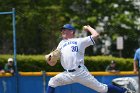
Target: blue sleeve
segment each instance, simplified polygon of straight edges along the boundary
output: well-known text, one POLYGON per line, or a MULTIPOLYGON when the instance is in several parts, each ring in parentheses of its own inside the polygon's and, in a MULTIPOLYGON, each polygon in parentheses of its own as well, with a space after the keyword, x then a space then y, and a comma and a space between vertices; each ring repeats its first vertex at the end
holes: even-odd
POLYGON ((137 54, 135 52, 134 59, 135 60, 137 60, 137 54))
POLYGON ((139 61, 140 61, 140 49, 136 51, 134 56, 134 60, 139 61))

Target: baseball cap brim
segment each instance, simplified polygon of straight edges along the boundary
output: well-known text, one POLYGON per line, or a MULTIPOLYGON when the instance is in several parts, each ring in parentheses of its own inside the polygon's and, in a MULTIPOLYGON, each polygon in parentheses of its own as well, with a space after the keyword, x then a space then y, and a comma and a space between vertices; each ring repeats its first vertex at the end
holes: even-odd
POLYGON ((13 60, 14 59, 10 58, 9 57, 8 62, 13 62, 13 60))

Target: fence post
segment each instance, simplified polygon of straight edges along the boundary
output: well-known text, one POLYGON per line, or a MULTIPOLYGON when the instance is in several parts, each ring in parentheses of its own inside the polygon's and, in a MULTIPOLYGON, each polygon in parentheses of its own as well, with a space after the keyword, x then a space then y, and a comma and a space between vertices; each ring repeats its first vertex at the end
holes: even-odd
POLYGON ((46 93, 46 71, 42 71, 43 81, 43 93, 46 93))

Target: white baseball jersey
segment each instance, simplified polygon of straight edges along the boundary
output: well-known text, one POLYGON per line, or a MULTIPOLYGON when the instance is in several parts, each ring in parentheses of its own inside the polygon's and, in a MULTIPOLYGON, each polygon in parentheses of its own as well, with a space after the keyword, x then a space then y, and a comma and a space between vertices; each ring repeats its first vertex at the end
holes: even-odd
POLYGON ((66 69, 70 70, 72 69, 76 69, 80 64, 84 64, 84 58, 85 48, 91 45, 95 44, 95 43, 92 37, 90 36, 83 38, 75 38, 64 40, 62 40, 59 44, 57 48, 59 48, 61 51, 61 64, 65 70, 66 69))
POLYGON ((75 38, 64 40, 62 40, 59 44, 57 48, 59 48, 61 51, 61 63, 63 67, 66 71, 62 72, 51 78, 48 84, 49 86, 54 87, 60 86, 68 84, 77 83, 79 83, 90 88, 102 93, 106 93, 108 89, 107 85, 102 83, 101 83, 92 76, 84 65, 84 58, 85 48, 91 45, 95 44, 95 43, 92 37, 90 36, 83 38, 75 38), (73 69, 76 71, 70 72, 67 70, 71 70, 73 69), (80 66, 80 67, 77 66, 81 65, 80 66))

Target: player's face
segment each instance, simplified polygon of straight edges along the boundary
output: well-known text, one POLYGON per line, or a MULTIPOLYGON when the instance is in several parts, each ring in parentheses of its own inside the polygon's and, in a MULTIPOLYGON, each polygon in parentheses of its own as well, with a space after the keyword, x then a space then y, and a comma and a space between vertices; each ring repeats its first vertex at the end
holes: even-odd
POLYGON ((12 63, 14 62, 10 61, 7 63, 11 66, 14 64, 12 63))
POLYGON ((63 29, 61 33, 62 33, 62 38, 65 39, 73 38, 74 36, 74 32, 70 30, 66 29, 63 29))

